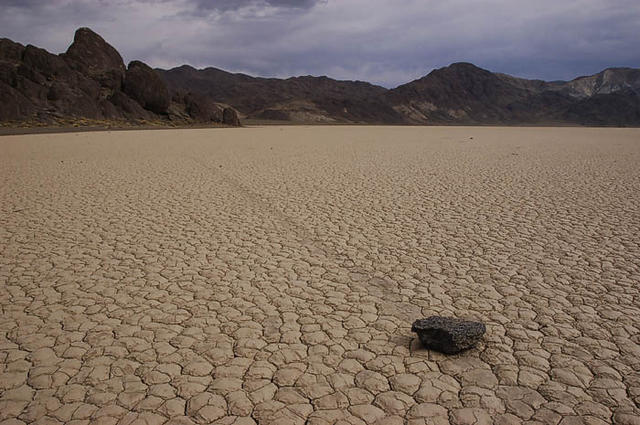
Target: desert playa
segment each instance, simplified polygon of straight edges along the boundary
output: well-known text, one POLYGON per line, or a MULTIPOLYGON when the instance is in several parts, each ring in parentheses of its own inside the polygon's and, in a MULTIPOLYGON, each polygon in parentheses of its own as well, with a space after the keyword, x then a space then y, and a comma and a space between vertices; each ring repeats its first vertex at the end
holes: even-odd
POLYGON ((640 424, 640 129, 566 128, 271 126, 247 128, 42 134, 0 137, 0 424, 375 424, 625 424, 640 424), (488 330, 478 346, 455 356, 422 349, 411 331, 412 321, 434 314, 484 321, 488 330))

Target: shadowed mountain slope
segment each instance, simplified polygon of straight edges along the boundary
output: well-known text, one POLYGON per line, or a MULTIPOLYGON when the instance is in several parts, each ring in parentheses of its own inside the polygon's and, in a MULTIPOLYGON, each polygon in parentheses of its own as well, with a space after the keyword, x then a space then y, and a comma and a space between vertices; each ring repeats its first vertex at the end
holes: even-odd
POLYGON ((169 70, 157 70, 172 90, 196 92, 232 105, 246 117, 309 122, 338 122, 408 124, 538 124, 640 125, 637 96, 640 91, 640 70, 625 68, 611 68, 593 76, 583 77, 567 82, 547 82, 539 80, 528 80, 488 71, 468 63, 456 63, 446 67, 435 70, 424 77, 390 90, 359 81, 339 81, 324 77, 300 77, 285 79, 251 77, 244 74, 235 74, 214 68, 198 70, 186 65, 169 70))
POLYGON ((318 77, 306 76, 284 79, 252 77, 244 74, 234 74, 215 68, 207 68, 200 71, 186 65, 168 71, 158 70, 170 87, 174 90, 184 90, 198 92, 232 105, 245 115, 254 118, 303 121, 330 122, 397 123, 403 122, 403 118, 387 104, 383 96, 388 89, 365 82, 355 81, 339 81, 326 77, 318 77))
POLYGON ((546 82, 539 80, 528 80, 491 72, 467 63, 457 63, 434 71, 422 78, 389 91, 386 95, 388 102, 411 123, 515 124, 564 123, 594 125, 640 125, 637 96, 640 91, 639 70, 625 68, 609 69, 590 77, 583 77, 567 82, 546 82))

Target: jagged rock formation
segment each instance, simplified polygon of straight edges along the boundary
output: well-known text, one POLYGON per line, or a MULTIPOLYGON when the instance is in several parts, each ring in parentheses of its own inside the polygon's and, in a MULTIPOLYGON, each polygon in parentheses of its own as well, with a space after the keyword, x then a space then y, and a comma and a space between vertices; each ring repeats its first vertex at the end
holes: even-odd
POLYGON ((60 120, 99 120, 133 122, 162 122, 179 124, 202 123, 224 123, 232 125, 239 125, 237 112, 227 106, 227 113, 211 99, 200 99, 199 103, 220 108, 220 114, 190 114, 187 110, 194 110, 178 103, 171 108, 173 101, 188 98, 189 94, 172 97, 166 84, 156 71, 139 61, 132 61, 127 69, 120 54, 100 36, 87 28, 80 28, 76 33, 72 44, 64 54, 56 55, 31 45, 25 46, 7 39, 0 39, 0 121, 54 123, 60 120), (171 114, 170 110, 187 111, 181 114, 171 114))
POLYGON ((130 97, 138 102, 144 108, 157 114, 166 114, 171 101, 168 88, 164 82, 154 70, 147 65, 139 61, 132 61, 129 65, 125 75, 123 90, 130 97))
POLYGON ((226 106, 223 110, 223 123, 234 126, 238 126, 240 125, 240 121, 238 116, 236 112, 233 108, 227 107, 226 106))
POLYGON ((185 94, 181 93, 176 93, 174 96, 178 103, 185 106, 181 112, 193 117, 198 120, 203 121, 223 121, 223 108, 218 105, 205 95, 190 93, 185 94))
POLYGON ((72 69, 78 70, 78 71, 94 80, 98 81, 103 88, 110 89, 110 94, 121 89, 123 80, 125 75, 125 68, 123 60, 120 54, 100 36, 88 28, 81 28, 76 31, 73 42, 68 49, 62 56, 72 69))
POLYGON ((629 90, 636 93, 640 92, 640 69, 624 68, 610 68, 592 76, 580 77, 560 86, 561 91, 563 89, 573 96, 578 97, 586 98, 598 95, 602 95, 623 92, 629 90))

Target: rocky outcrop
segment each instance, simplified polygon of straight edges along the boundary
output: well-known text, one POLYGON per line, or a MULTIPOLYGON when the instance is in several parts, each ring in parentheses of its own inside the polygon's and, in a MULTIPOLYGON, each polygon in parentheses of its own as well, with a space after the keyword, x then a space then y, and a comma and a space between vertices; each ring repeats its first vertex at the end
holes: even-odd
POLYGON ((239 125, 236 112, 227 112, 207 96, 195 94, 189 98, 183 97, 171 109, 175 114, 170 113, 172 99, 167 85, 157 72, 142 62, 132 61, 126 71, 120 54, 100 36, 87 28, 81 28, 76 32, 73 43, 65 54, 55 55, 32 45, 24 46, 7 39, 0 39, 0 121, 21 121, 51 123, 61 120, 109 120, 126 121, 132 123, 154 121, 176 124, 215 123, 230 125, 239 125))
POLYGON ((223 109, 214 102, 208 97, 204 95, 189 93, 184 96, 185 109, 188 115, 201 122, 213 121, 218 122, 223 122, 224 117, 223 114, 223 109))
POLYGON ((238 112, 234 109, 230 107, 226 107, 223 111, 223 122, 225 125, 234 126, 239 126, 240 124, 240 120, 238 114, 238 112))
POLYGON ((17 90, 4 82, 0 81, 0 102, 0 120, 7 121, 15 121, 27 116, 31 116, 35 111, 32 102, 17 90))
POLYGON ((412 326, 412 332, 416 332, 423 346, 438 351, 448 354, 454 354, 470 348, 474 346, 486 332, 486 328, 483 323, 448 317, 432 316, 428 318, 416 320, 412 326))
POLYGON ((0 38, 0 60, 13 61, 21 61, 25 47, 22 45, 11 40, 4 38, 0 38))
POLYGON ((628 92, 640 94, 640 69, 624 68, 609 68, 595 75, 577 78, 556 88, 566 92, 572 96, 582 98, 587 98, 599 95, 628 92))
POLYGON ((120 90, 121 88, 125 73, 125 66, 122 58, 115 48, 110 45, 100 36, 88 28, 81 28, 76 31, 73 42, 63 57, 73 68, 81 72, 91 78, 99 82, 102 86, 112 90, 120 90))
POLYGON ((239 114, 234 108, 219 104, 215 102, 207 96, 201 94, 190 93, 174 96, 178 98, 182 97, 185 108, 185 112, 199 122, 220 122, 229 126, 240 126, 239 114))
POLYGON ((168 88, 164 82, 154 70, 142 62, 138 61, 132 61, 129 65, 126 73, 123 87, 123 91, 133 99, 139 103, 143 108, 158 114, 166 114, 171 100, 168 88))
MULTIPOLYGON (((113 104, 124 116, 131 117, 137 117, 138 119, 151 120, 157 118, 154 113, 143 108, 140 103, 120 91, 117 91, 109 98, 109 102, 113 104)), ((184 117, 184 119, 188 119, 188 117, 184 117)))

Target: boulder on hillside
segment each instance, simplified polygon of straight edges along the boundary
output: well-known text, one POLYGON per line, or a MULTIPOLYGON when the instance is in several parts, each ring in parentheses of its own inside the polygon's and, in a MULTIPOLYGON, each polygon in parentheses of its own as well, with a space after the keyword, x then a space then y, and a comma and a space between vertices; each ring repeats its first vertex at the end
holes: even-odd
POLYGON ((78 70, 93 79, 99 81, 102 86, 111 90, 117 90, 121 89, 126 69, 122 58, 115 48, 110 45, 100 36, 88 28, 81 28, 76 31, 73 42, 63 57, 71 67, 78 70))
POLYGON ((240 121, 238 113, 236 110, 230 107, 226 107, 223 111, 223 120, 222 122, 227 125, 234 126, 240 126, 240 121))
POLYGON ((196 122, 215 122, 219 123, 223 122, 223 109, 220 107, 208 97, 203 95, 190 93, 184 96, 184 101, 186 113, 196 122))
POLYGON ((132 61, 129 65, 125 75, 123 87, 123 91, 133 99, 137 101, 143 108, 158 114, 166 114, 170 103, 170 95, 167 87, 165 83, 155 71, 147 65, 139 61, 132 61))
POLYGON ((139 119, 152 120, 156 117, 149 110, 145 110, 140 104, 140 103, 120 91, 116 91, 108 100, 120 110, 123 118, 130 119, 139 119))

